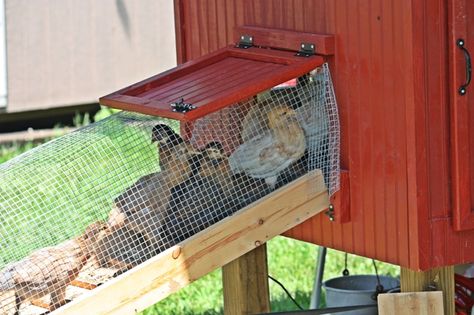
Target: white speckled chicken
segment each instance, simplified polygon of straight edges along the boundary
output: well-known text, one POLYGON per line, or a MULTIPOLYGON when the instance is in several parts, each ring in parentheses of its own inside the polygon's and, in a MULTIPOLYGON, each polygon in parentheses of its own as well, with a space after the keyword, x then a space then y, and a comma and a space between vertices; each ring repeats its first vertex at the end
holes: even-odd
POLYGON ((65 296, 66 288, 78 275, 80 271, 90 257, 93 246, 100 236, 108 227, 105 223, 98 222, 90 225, 80 237, 62 243, 56 246, 44 248, 35 251, 22 260, 9 265, 0 272, 0 292, 14 290, 15 294, 16 314, 18 313, 20 306, 23 302, 42 297, 51 293, 51 311, 57 308, 65 303, 65 296))
POLYGON ((307 103, 303 103, 303 105, 296 109, 296 114, 301 126, 305 132, 306 144, 309 151, 319 150, 323 151, 321 147, 327 140, 329 129, 328 122, 328 118, 323 111, 319 110, 315 110, 314 106, 309 99, 307 103))
POLYGON ((230 167, 234 174, 245 173, 251 177, 264 179, 269 186, 273 188, 278 178, 279 174, 294 162, 301 158, 305 154, 306 144, 304 132, 297 119, 296 112, 286 105, 276 105, 268 110, 266 117, 268 128, 260 133, 255 135, 243 143, 233 152, 229 158, 230 167))

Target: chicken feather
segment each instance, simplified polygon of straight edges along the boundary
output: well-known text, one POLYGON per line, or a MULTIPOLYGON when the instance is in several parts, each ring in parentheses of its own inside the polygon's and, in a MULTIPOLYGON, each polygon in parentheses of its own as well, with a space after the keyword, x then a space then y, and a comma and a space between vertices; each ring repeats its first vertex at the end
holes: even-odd
POLYGON ((51 294, 51 310, 54 310, 65 303, 65 292, 66 288, 78 275, 92 253, 94 243, 98 240, 102 233, 107 229, 107 225, 101 222, 97 222, 90 225, 86 230, 83 235, 75 239, 64 242, 56 246, 43 248, 35 251, 22 260, 9 265, 0 272, 0 291, 15 290, 15 310, 17 315, 20 306, 23 302, 51 294))
POLYGON ((306 147, 305 137, 304 132, 299 123, 296 117, 296 112, 289 107, 284 105, 278 105, 268 110, 267 118, 268 129, 241 144, 229 157, 229 161, 231 169, 234 174, 245 173, 251 177, 256 178, 263 178, 273 188, 280 172, 281 172, 304 155, 306 147))

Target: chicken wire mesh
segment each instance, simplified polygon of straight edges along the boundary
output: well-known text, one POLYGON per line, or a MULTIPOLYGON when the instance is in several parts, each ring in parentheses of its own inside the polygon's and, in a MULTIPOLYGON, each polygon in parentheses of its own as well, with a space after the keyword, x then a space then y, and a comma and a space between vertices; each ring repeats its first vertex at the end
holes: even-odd
MULTIPOLYGON (((330 195, 339 189, 339 125, 336 104, 328 67, 325 65, 297 80, 294 86, 276 88, 188 123, 131 113, 122 112, 42 145, 0 166, 0 313, 12 314, 19 309, 26 314, 29 302, 43 298, 52 310, 65 302, 66 288, 79 278, 100 282, 118 272, 125 271, 197 233, 299 177, 321 169, 330 195), (104 269, 114 271, 104 276, 104 269)), ((327 187, 313 187, 322 192, 327 187)))

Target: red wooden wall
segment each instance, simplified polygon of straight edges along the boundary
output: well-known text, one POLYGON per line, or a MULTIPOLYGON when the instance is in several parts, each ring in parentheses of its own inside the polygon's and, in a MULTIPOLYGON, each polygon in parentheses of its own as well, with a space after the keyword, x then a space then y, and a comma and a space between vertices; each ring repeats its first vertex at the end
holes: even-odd
POLYGON ((238 25, 251 25, 336 35, 336 55, 329 59, 339 105, 342 133, 342 168, 350 170, 350 222, 343 224, 331 222, 323 215, 317 216, 288 232, 288 236, 415 269, 425 269, 437 266, 474 261, 474 231, 454 232, 452 224, 450 145, 450 106, 452 98, 449 81, 449 2, 462 0, 401 1, 395 0, 176 0, 178 60, 182 62, 195 58, 233 42, 233 26, 238 25))

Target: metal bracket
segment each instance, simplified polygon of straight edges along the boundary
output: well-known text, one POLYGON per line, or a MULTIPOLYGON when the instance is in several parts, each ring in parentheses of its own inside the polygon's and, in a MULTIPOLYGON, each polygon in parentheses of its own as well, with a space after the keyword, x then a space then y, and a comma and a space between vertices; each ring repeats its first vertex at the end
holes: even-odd
POLYGON ((173 112, 178 112, 185 113, 196 108, 197 107, 189 103, 185 103, 183 97, 176 102, 170 104, 171 107, 173 112))
POLYGON ((315 55, 315 45, 311 43, 301 43, 300 48, 300 49, 296 55, 297 56, 304 57, 308 57, 314 55, 315 55))
POLYGON ((239 43, 235 46, 238 48, 245 49, 247 49, 253 46, 253 37, 250 35, 242 35, 241 34, 240 39, 239 43))
POLYGON ((328 209, 325 213, 326 217, 327 215, 330 221, 334 221, 335 220, 334 213, 334 205, 332 204, 330 204, 328 209))

